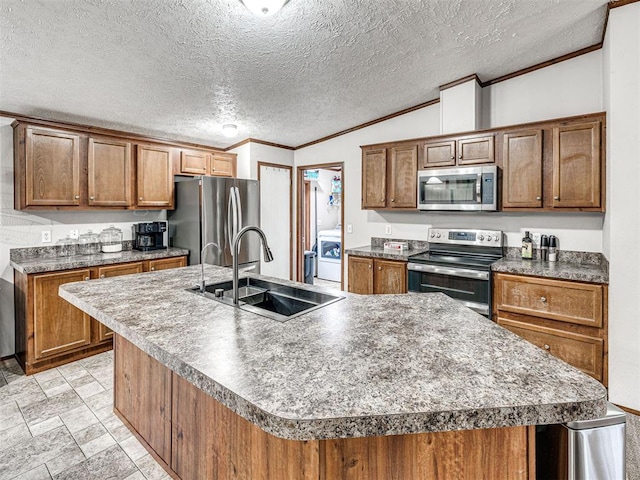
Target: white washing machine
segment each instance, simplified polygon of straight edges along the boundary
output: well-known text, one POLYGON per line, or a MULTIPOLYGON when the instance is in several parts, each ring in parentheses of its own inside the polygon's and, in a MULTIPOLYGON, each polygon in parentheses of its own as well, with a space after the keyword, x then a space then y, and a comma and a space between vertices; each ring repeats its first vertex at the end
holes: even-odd
POLYGON ((335 229, 331 230, 318 231, 318 265, 317 278, 328 280, 339 282, 341 279, 341 266, 342 250, 341 246, 342 242, 340 229, 335 229))

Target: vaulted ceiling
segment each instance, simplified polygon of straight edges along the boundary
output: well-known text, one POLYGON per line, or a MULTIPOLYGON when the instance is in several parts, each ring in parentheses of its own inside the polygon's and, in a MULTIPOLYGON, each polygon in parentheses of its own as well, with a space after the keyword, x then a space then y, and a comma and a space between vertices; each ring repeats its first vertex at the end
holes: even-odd
POLYGON ((249 136, 293 147, 439 97, 438 86, 477 72, 482 80, 489 80, 598 43, 602 38, 607 0, 290 0, 278 14, 264 18, 255 17, 237 0, 1 0, 0 5, 0 110, 224 147, 249 136), (229 140, 222 135, 221 125, 234 122, 239 128, 238 137, 229 140))

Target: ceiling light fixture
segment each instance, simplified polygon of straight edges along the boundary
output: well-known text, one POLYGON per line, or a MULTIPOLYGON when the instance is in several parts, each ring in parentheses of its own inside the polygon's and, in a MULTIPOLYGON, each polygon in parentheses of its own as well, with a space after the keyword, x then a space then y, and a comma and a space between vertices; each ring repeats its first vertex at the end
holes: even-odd
POLYGON ((245 7, 253 13, 257 15, 262 17, 274 15, 276 13, 289 1, 287 0, 241 0, 245 7))
POLYGON ((225 136, 230 138, 236 136, 238 131, 238 127, 234 124, 226 124, 222 126, 222 131, 225 136))

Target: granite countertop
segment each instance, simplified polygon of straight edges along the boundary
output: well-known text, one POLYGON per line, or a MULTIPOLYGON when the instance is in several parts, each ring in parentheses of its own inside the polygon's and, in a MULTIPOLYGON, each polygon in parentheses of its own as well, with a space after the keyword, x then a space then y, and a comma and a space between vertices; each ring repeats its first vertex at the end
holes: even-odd
POLYGON ((11 255, 10 265, 16 270, 22 273, 29 274, 99 266, 148 260, 174 257, 188 255, 189 251, 185 249, 171 247, 166 249, 146 252, 135 250, 124 250, 120 252, 110 253, 101 253, 93 255, 54 256, 50 255, 11 255))
POLYGON ((345 249, 345 253, 351 256, 370 257, 394 260, 407 261, 409 256, 425 252, 425 249, 418 250, 410 249, 411 250, 398 251, 376 246, 370 245, 367 246, 345 249))
POLYGON ((522 275, 528 275, 555 279, 577 281, 601 284, 608 284, 609 280, 608 272, 605 264, 592 264, 561 262, 544 262, 537 260, 510 259, 506 257, 491 265, 491 270, 494 272, 508 273, 522 275))
MULTIPOLYGON (((200 283, 200 266, 61 285, 59 294, 246 419, 275 436, 297 440, 341 438, 555 423, 598 417, 605 413, 607 392, 602 384, 442 294, 366 295, 345 294, 345 299, 282 323, 187 292, 186 288, 200 283)), ((206 265, 207 283, 231 279, 231 269, 206 265)))

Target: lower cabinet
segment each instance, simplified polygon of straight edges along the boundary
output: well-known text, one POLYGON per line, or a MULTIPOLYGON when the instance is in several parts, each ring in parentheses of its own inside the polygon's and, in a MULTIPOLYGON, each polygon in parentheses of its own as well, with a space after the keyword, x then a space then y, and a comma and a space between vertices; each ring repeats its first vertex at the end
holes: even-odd
POLYGON ((407 262, 375 258, 350 256, 348 266, 348 291, 352 293, 365 294, 398 294, 407 292, 407 262))
POLYGON ((16 357, 25 373, 29 375, 111 349, 113 333, 110 329, 64 300, 58 294, 59 286, 67 283, 143 272, 177 267, 186 265, 186 256, 79 269, 33 274, 23 274, 14 270, 15 327, 16 337, 16 357))
POLYGON ((607 386, 607 285, 602 285, 498 273, 494 275, 494 320, 500 325, 575 367, 607 386))

